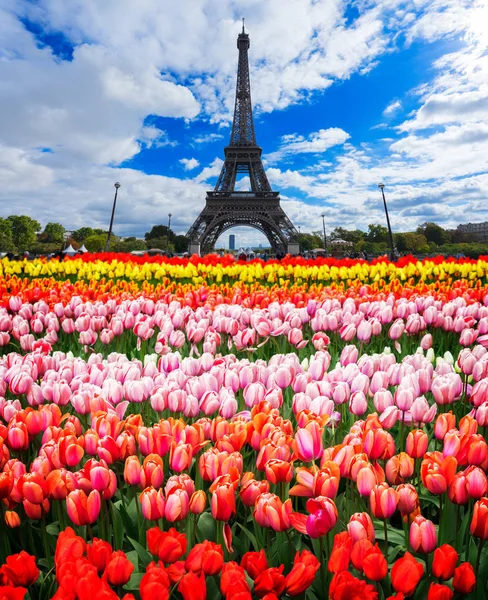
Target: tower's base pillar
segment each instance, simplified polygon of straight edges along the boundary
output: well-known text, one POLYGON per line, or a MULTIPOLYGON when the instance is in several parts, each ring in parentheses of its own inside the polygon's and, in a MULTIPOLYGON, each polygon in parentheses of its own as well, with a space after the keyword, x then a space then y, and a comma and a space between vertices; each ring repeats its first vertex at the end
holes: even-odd
POLYGON ((287 253, 292 256, 297 255, 299 254, 300 248, 298 243, 290 242, 287 246, 287 253))
POLYGON ((188 252, 190 256, 195 255, 193 254, 200 255, 200 243, 196 241, 191 241, 189 244, 188 248, 188 252))

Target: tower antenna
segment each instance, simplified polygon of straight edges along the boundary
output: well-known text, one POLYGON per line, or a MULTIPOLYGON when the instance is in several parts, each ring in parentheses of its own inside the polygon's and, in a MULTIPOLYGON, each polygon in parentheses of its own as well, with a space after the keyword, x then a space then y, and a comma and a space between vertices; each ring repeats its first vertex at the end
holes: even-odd
POLYGON ((242 32, 244 35, 245 31, 245 18, 242 18, 242 32))

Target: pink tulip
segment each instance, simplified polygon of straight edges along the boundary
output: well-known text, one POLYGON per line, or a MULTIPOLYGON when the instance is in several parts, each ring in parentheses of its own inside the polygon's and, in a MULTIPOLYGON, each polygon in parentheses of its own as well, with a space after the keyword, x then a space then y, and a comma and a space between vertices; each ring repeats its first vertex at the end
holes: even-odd
POLYGON ((364 414, 368 407, 368 403, 366 398, 363 392, 358 391, 351 395, 349 402, 349 408, 350 412, 356 416, 360 416, 364 414))
POLYGON ((430 521, 419 515, 412 521, 410 528, 409 542, 411 547, 414 552, 421 552, 427 554, 433 552, 437 545, 437 536, 434 524, 430 521))
POLYGON ((348 345, 343 348, 341 353, 340 360, 341 365, 346 366, 352 363, 356 363, 357 361, 359 352, 357 347, 354 345, 348 345))
POLYGON ((322 431, 317 422, 311 421, 303 428, 301 428, 296 432, 293 444, 294 450, 299 459, 304 462, 309 462, 320 458, 323 453, 323 446, 322 431))

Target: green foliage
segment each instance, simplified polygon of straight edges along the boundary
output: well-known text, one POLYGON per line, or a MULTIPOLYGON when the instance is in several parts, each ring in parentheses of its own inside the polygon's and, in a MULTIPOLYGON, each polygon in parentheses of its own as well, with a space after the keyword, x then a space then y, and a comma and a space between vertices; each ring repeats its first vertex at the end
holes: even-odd
POLYGON ((353 243, 357 243, 360 241, 365 239, 365 233, 362 231, 357 229, 355 230, 348 230, 341 227, 336 227, 330 234, 329 239, 342 239, 353 243))
POLYGON ((36 255, 47 255, 61 251, 61 245, 58 243, 46 243, 38 241, 30 247, 29 253, 36 255))
MULTIPOLYGON (((161 239, 165 238, 169 236, 171 242, 176 235, 165 225, 156 225, 152 227, 151 232, 146 232, 145 237, 146 241, 157 239, 161 239)), ((155 247, 151 241, 151 247, 155 247)))
POLYGON ((186 252, 187 252, 188 248, 188 238, 184 235, 179 235, 174 237, 173 244, 174 242, 174 248, 176 253, 179 254, 186 252))
POLYGON ((395 245, 400 253, 429 253, 429 246, 426 237, 421 234, 410 232, 394 234, 395 245))
POLYGON ((159 238, 152 238, 146 241, 148 249, 160 249, 164 251, 168 250, 170 252, 174 253, 175 249, 173 244, 170 242, 168 245, 168 238, 166 236, 159 238))
POLYGON ((310 251, 314 249, 314 248, 318 248, 323 246, 323 240, 313 234, 306 233, 302 233, 298 236, 300 247, 301 252, 310 251))
POLYGON ((0 252, 16 252, 16 248, 12 238, 12 227, 11 223, 8 219, 0 218, 0 252))
POLYGON ((37 241, 36 233, 41 229, 40 222, 25 215, 20 216, 9 216, 7 220, 11 222, 12 239, 14 244, 20 252, 24 252, 29 250, 37 241))
POLYGON ((143 251, 147 250, 147 245, 144 240, 140 240, 134 237, 119 240, 115 243, 111 244, 111 250, 117 252, 122 252, 143 251))
POLYGON ((383 243, 388 243, 388 229, 382 225, 376 224, 368 224, 368 232, 365 237, 367 241, 374 244, 383 243))
POLYGON ((57 243, 62 244, 64 240, 65 230, 64 226, 58 223, 53 222, 49 222, 45 227, 44 232, 41 234, 42 242, 51 243, 57 243))
MULTIPOLYGON (((88 237, 84 240, 84 244, 86 248, 89 252, 100 252, 104 251, 107 240, 107 234, 103 233, 104 234, 95 234, 88 237)), ((119 242, 118 237, 112 235, 111 240, 111 250, 113 251, 114 246, 119 242)))
POLYGON ((79 243, 83 243, 87 238, 96 235, 100 235, 108 233, 101 229, 93 229, 89 227, 82 227, 72 233, 72 238, 79 243))
POLYGON ((427 241, 440 245, 447 244, 451 241, 451 237, 449 232, 440 226, 435 223, 430 222, 426 222, 417 228, 416 233, 419 234, 424 235, 427 241))

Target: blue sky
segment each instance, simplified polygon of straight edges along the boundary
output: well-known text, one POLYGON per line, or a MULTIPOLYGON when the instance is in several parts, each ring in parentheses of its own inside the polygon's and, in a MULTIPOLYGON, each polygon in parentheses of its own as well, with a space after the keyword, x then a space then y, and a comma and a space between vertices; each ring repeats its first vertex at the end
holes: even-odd
MULTIPOLYGON (((70 229, 86 226, 108 227, 115 180, 121 182, 114 233, 141 236, 155 224, 166 223, 171 211, 173 230, 184 234, 204 205, 206 190, 212 189, 220 168, 232 116, 237 59, 236 38, 243 15, 251 38, 250 63, 256 134, 273 188, 281 191, 283 208, 301 232, 321 229, 320 213, 325 212, 328 231, 337 226, 367 228, 368 224, 385 222, 377 182, 384 180, 394 231, 411 229, 429 219, 451 228, 462 222, 487 220, 488 172, 488 9, 482 0, 360 0, 352 2, 337 0, 149 0, 72 0, 68 4, 50 0, 4 0, 0 5, 0 216, 25 213, 42 222, 58 221, 70 229)), ((238 246, 265 242, 258 232, 247 228, 235 230, 238 246)), ((227 245, 229 231, 220 245, 227 245)))

